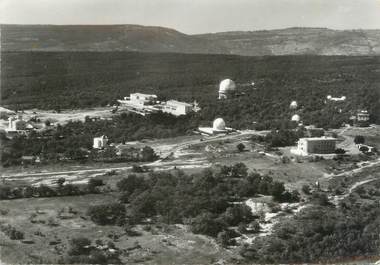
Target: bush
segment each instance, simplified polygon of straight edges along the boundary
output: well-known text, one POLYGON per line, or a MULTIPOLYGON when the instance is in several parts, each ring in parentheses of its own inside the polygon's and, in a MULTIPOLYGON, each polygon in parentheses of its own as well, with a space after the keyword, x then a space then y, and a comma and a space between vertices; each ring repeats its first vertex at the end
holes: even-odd
POLYGON ((126 193, 131 194, 136 190, 144 190, 147 188, 147 184, 143 177, 138 177, 134 174, 130 174, 128 177, 121 180, 117 183, 117 188, 122 192, 128 192, 126 193))
POLYGON ((309 185, 306 184, 302 186, 302 191, 305 193, 303 194, 310 195, 311 193, 311 189, 309 185))
POLYGON ((354 142, 356 144, 364 144, 365 142, 365 140, 364 136, 358 135, 356 137, 355 135, 354 142))
POLYGON ((235 205, 232 207, 227 208, 227 209, 223 215, 223 219, 226 224, 231 226, 235 226, 239 224, 240 223, 248 223, 252 221, 254 219, 251 210, 247 205, 243 204, 241 205, 235 205))
POLYGON ((93 222, 94 222, 100 225, 113 225, 117 224, 120 225, 124 223, 125 222, 126 214, 126 210, 124 205, 119 203, 110 203, 112 204, 107 204, 92 206, 88 209, 88 214, 93 222))
POLYGON ((89 179, 87 187, 88 187, 89 192, 93 193, 98 192, 98 191, 97 187, 105 185, 104 184, 104 183, 102 179, 94 178, 90 178, 92 179, 89 179))
POLYGON ((199 215, 191 220, 191 229, 193 233, 198 234, 202 234, 211 236, 216 237, 218 234, 220 232, 226 228, 226 225, 221 221, 217 219, 216 220, 216 216, 208 212, 204 212, 199 215))
POLYGON ((77 237, 79 238, 74 238, 70 240, 69 245, 70 243, 70 247, 68 253, 70 255, 87 255, 90 253, 91 247, 90 249, 91 244, 91 240, 87 239, 89 238, 81 237, 77 237))
POLYGON ((0 228, 11 240, 20 240, 24 239, 24 234, 23 232, 18 230, 14 227, 10 225, 2 225, 0 228))
POLYGON ((245 149, 245 145, 243 143, 239 143, 236 147, 238 148, 236 149, 240 152, 243 152, 245 149))

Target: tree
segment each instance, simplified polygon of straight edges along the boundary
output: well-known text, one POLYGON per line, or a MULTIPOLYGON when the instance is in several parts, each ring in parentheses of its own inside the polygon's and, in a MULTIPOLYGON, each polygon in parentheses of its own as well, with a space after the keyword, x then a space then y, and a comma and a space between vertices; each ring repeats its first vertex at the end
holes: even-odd
POLYGON ((126 210, 124 205, 119 203, 110 203, 112 204, 107 204, 91 206, 88 210, 88 214, 93 222, 94 222, 100 225, 107 225, 122 224, 125 220, 126 214, 126 210))
POLYGON ((94 192, 98 192, 97 187, 104 185, 104 183, 102 179, 95 178, 91 178, 90 180, 89 178, 88 184, 88 188, 89 192, 93 193, 94 192))
POLYGON ((191 229, 193 233, 198 234, 202 234, 211 236, 216 237, 219 232, 223 230, 226 226, 221 221, 216 219, 214 215, 209 212, 204 212, 199 215, 191 220, 191 229))
POLYGON ((79 238, 74 238, 70 240, 70 248, 68 252, 69 255, 88 255, 90 252, 90 248, 91 242, 88 238, 82 237, 77 237, 79 238))
POLYGON ((272 185, 270 189, 270 192, 274 199, 274 200, 278 201, 282 201, 283 199, 283 194, 285 191, 284 183, 275 181, 272 185))
POLYGON ((134 174, 130 174, 127 178, 124 178, 117 183, 116 185, 120 192, 128 192, 126 193, 131 194, 136 190, 144 190, 147 188, 147 184, 144 178, 143 177, 139 177, 134 174))
POLYGON ((142 149, 141 156, 142 156, 141 160, 144 161, 153 161, 157 159, 157 156, 153 149, 154 148, 148 147, 150 146, 146 146, 142 149))
POLYGON ((245 145, 243 143, 239 143, 236 147, 238 148, 236 149, 240 152, 243 152, 245 149, 245 145))
POLYGON ((248 170, 247 166, 243 163, 237 163, 232 167, 231 172, 231 177, 236 178, 243 178, 247 177, 248 174, 248 170))
POLYGON ((360 135, 356 135, 358 136, 355 136, 354 141, 355 144, 363 144, 365 143, 365 139, 364 136, 360 135))
POLYGON ((345 154, 346 152, 347 151, 341 148, 337 148, 334 152, 337 154, 345 154))
POLYGON ((369 149, 367 146, 361 146, 359 149, 361 152, 366 153, 370 150, 369 149))
POLYGON ((240 223, 248 223, 252 221, 253 220, 253 216, 250 207, 244 204, 240 205, 235 205, 231 207, 227 208, 227 209, 223 215, 223 218, 226 223, 231 226, 235 226, 239 224, 240 223))
POLYGON ((58 186, 60 187, 65 183, 66 179, 62 177, 60 178, 58 178, 57 181, 58 186))
POLYGON ((221 246, 225 248, 226 247, 227 247, 230 241, 230 239, 229 235, 226 231, 222 231, 217 234, 217 241, 221 246))

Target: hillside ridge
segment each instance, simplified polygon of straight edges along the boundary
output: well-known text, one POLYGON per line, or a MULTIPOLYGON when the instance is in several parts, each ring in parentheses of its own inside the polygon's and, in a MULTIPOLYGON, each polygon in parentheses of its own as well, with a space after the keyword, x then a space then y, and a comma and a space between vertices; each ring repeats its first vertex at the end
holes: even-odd
POLYGON ((301 54, 320 55, 380 55, 380 30, 366 30, 362 29, 344 30, 337 30, 325 28, 310 28, 296 27, 281 29, 250 31, 233 31, 201 34, 189 35, 170 28, 155 26, 145 26, 129 24, 107 25, 29 25, 1 24, 1 46, 3 51, 129 51, 152 52, 194 53, 207 54, 231 54, 249 56, 282 55, 297 55, 301 54))

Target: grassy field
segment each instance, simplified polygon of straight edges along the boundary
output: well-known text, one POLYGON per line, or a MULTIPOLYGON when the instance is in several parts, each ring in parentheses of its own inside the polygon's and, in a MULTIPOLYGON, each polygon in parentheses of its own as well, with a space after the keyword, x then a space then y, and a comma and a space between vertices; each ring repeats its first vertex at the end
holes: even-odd
POLYGON ((116 201, 116 197, 111 194, 102 194, 100 195, 91 195, 55 198, 39 198, 2 201, 0 209, 2 213, 0 220, 0 224, 10 224, 25 232, 25 238, 29 243, 9 239, 1 232, 0 237, 2 244, 0 252, 2 261, 13 264, 38 263, 56 263, 60 255, 65 254, 70 239, 81 236, 91 238, 94 242, 97 238, 104 242, 111 241, 119 248, 124 250, 131 249, 138 244, 140 247, 134 250, 126 251, 122 256, 122 261, 128 264, 142 263, 147 264, 189 264, 207 264, 231 255, 219 248, 211 238, 192 234, 185 227, 177 226, 153 226, 151 232, 144 231, 142 224, 134 229, 142 235, 130 237, 126 235, 122 228, 115 226, 99 226, 93 223, 85 213, 90 205, 107 203, 116 201), (58 217, 58 212, 61 208, 65 210, 65 218, 58 217), (71 207, 74 214, 67 214, 67 208, 71 207), (31 215, 36 215, 33 219, 38 222, 31 223, 31 215), (49 220, 54 220, 55 224, 49 226, 49 220), (112 239, 112 235, 117 235, 118 239, 112 239))

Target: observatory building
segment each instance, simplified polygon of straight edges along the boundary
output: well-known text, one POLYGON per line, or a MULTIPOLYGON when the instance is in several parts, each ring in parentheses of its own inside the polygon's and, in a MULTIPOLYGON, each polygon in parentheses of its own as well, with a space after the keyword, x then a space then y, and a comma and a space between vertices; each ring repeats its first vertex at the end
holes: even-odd
POLYGON ((204 134, 211 135, 222 134, 229 133, 235 131, 234 129, 226 127, 225 121, 221 118, 218 118, 214 120, 213 125, 212 127, 199 127, 199 131, 204 134))
POLYGON ((166 113, 169 113, 175 116, 187 115, 189 113, 193 111, 193 105, 185 102, 181 102, 176 100, 169 100, 163 106, 162 111, 166 113))
POLYGON ((137 113, 144 116, 148 114, 157 112, 160 110, 155 106, 157 99, 157 95, 138 93, 133 93, 129 96, 131 97, 126 97, 125 96, 123 100, 118 100, 121 106, 125 107, 129 111, 137 113))
POLYGON ((102 149, 106 147, 108 142, 108 140, 107 136, 102 135, 101 137, 95 137, 93 140, 93 148, 96 149, 102 149))
POLYGON ((292 153, 297 155, 304 156, 315 154, 319 155, 328 154, 333 154, 336 148, 336 143, 337 139, 336 138, 326 137, 316 137, 312 138, 301 138, 298 140, 297 147, 296 149, 291 149, 292 153))
POLYGON ((327 100, 339 102, 340 101, 344 101, 346 100, 346 96, 337 97, 333 97, 330 95, 329 95, 325 98, 327 98, 327 100))
POLYGON ((228 96, 230 94, 236 90, 236 85, 234 81, 230 79, 226 79, 222 81, 221 80, 219 87, 219 99, 226 99, 228 96))
POLYGON ((290 105, 290 109, 294 110, 298 108, 298 105, 296 101, 292 101, 290 105))
POLYGON ((291 121, 299 123, 301 118, 300 117, 298 114, 296 114, 291 117, 291 121))
POLYGON ((369 125, 370 115, 367 110, 361 110, 357 112, 356 116, 354 116, 354 125, 357 127, 368 127, 369 125))

